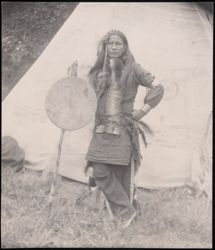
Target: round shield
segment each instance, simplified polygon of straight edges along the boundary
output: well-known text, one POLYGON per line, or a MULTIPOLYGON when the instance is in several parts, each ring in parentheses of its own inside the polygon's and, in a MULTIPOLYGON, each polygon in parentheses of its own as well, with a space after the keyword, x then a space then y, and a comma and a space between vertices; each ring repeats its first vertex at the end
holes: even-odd
POLYGON ((78 78, 71 78, 67 77, 67 78, 62 79, 53 84, 48 93, 46 99, 46 111, 50 120, 58 127, 62 129, 69 130, 74 130, 82 128, 90 122, 94 116, 96 109, 96 96, 94 91, 90 84, 86 84, 88 83, 82 79, 78 78))

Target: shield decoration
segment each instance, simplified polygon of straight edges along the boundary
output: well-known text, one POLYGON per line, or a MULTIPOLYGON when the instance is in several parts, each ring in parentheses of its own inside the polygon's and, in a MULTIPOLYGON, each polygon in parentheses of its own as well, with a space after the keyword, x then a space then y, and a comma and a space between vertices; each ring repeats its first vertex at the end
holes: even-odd
POLYGON ((79 129, 87 125, 91 121, 95 114, 96 108, 96 96, 94 91, 90 84, 84 80, 80 78, 76 77, 68 77, 61 79, 53 84, 48 92, 45 103, 46 109, 47 114, 50 120, 58 127, 62 129, 71 131, 79 129))

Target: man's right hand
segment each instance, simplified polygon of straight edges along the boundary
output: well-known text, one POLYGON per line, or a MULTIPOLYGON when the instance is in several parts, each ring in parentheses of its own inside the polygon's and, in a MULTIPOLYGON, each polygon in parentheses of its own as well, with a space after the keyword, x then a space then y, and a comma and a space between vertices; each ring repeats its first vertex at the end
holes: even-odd
POLYGON ((97 79, 97 85, 100 87, 98 88, 103 88, 107 85, 108 81, 108 73, 106 72, 102 72, 98 74, 97 79))
POLYGON ((102 73, 98 73, 96 81, 95 90, 97 96, 99 96, 104 91, 106 86, 108 83, 108 73, 106 72, 100 72, 102 73))
POLYGON ((106 72, 101 72, 97 74, 99 75, 97 77, 98 81, 107 81, 108 79, 108 73, 106 72))

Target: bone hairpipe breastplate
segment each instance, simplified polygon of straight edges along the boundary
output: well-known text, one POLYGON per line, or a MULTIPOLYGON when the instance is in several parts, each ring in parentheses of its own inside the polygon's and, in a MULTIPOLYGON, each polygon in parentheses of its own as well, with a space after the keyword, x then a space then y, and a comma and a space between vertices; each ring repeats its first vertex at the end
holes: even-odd
POLYGON ((110 86, 107 91, 105 107, 105 113, 108 115, 112 116, 117 115, 121 113, 121 98, 122 100, 120 85, 119 87, 119 83, 116 79, 116 73, 113 69, 112 71, 111 78, 111 82, 110 86))

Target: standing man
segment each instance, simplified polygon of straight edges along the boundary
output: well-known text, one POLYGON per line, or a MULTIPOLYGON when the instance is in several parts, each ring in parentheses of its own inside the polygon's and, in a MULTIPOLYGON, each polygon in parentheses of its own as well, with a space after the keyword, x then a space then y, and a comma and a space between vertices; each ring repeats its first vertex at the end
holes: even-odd
POLYGON ((97 109, 95 117, 95 125, 91 142, 90 143, 86 157, 88 163, 87 166, 93 168, 93 176, 98 187, 104 194, 109 203, 114 216, 122 220, 129 225, 135 217, 137 213, 135 208, 130 200, 131 196, 130 192, 131 166, 132 160, 136 170, 140 163, 140 158, 139 133, 144 136, 143 132, 138 125, 145 124, 138 121, 160 102, 164 93, 163 85, 154 86, 153 82, 155 78, 148 72, 135 62, 135 60, 129 49, 127 38, 121 31, 112 30, 105 35, 101 41, 97 54, 97 59, 89 74, 90 83, 93 87, 97 96, 97 109), (139 85, 150 89, 144 99, 143 106, 138 110, 133 110, 134 101, 139 85))

